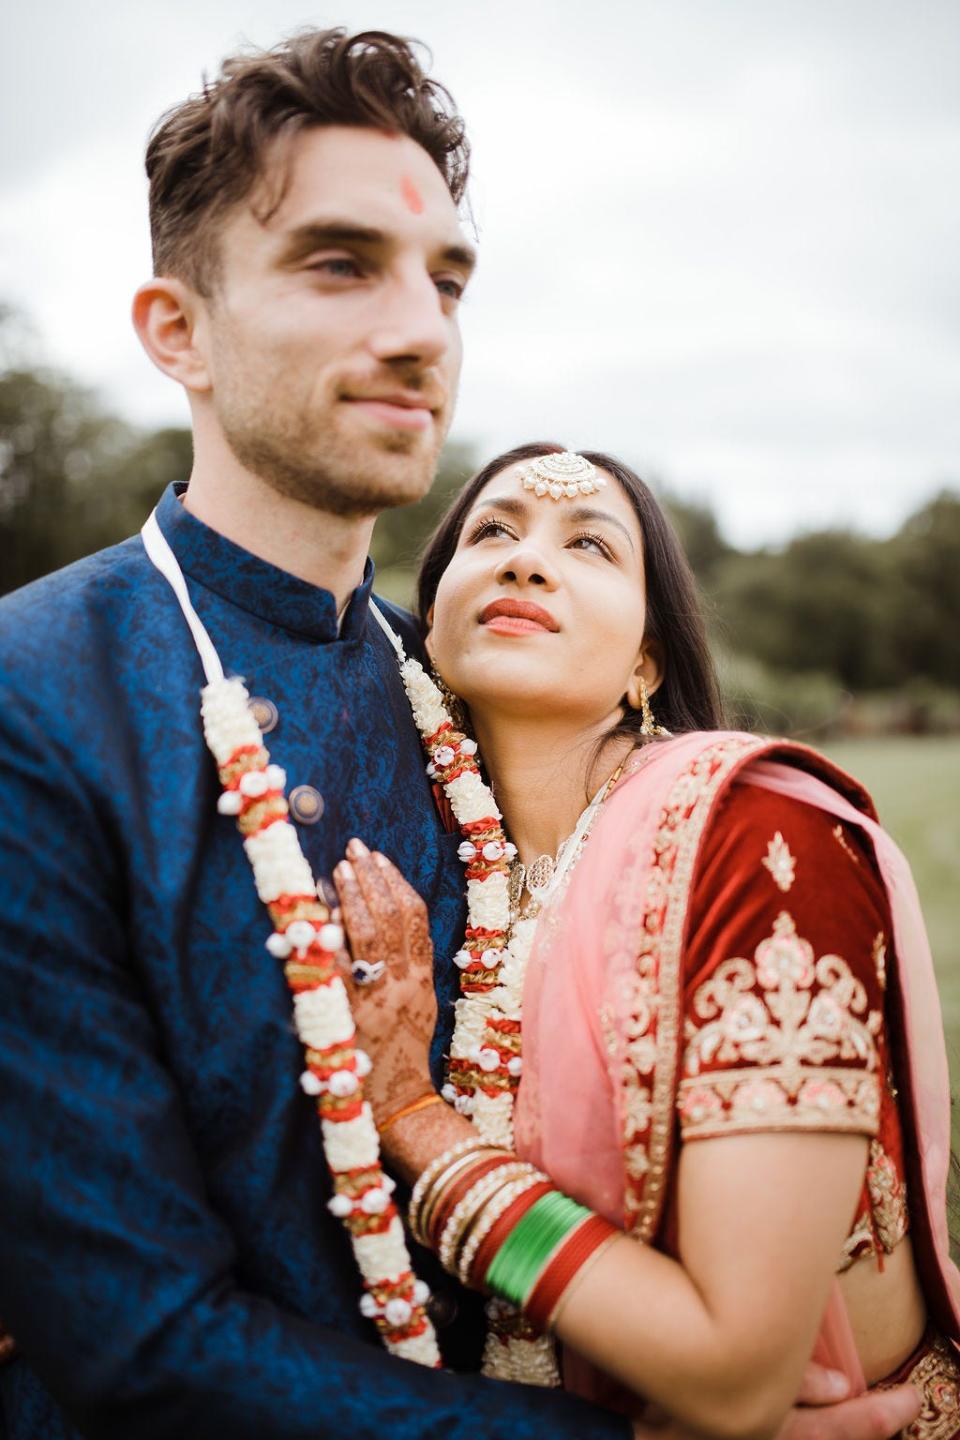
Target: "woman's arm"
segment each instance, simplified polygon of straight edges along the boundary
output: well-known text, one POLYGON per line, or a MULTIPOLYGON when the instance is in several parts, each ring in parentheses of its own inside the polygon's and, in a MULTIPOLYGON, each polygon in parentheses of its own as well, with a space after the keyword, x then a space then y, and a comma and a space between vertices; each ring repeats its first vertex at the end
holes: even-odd
MULTIPOLYGON (((701 1142, 683 1151, 680 1175, 680 1263, 627 1237, 614 1240, 568 1289, 553 1322, 556 1335, 598 1366, 705 1437, 774 1437, 797 1397, 862 1179, 867 1143, 856 1136, 762 1135, 701 1142), (775 1206, 765 1197, 779 1195, 775 1206)), ((436 1155, 476 1133, 467 1120, 439 1106, 398 1121, 383 1138, 391 1166, 412 1183, 436 1155)))
MULTIPOLYGON (((866 1141, 856 1136, 762 1134, 701 1141, 685 1150, 680 1169, 680 1262, 620 1237, 570 1287, 554 1320, 559 1337, 704 1436, 773 1436, 798 1392, 863 1174, 866 1141)), ((390 1116, 430 1089, 425 1058, 434 1016, 426 1000, 423 970, 410 960, 416 945, 399 939, 405 931, 404 909, 412 893, 386 863, 353 848, 352 862, 337 874, 347 925, 365 950, 398 955, 389 978, 357 994, 355 1007, 364 1038, 377 1057, 371 1096, 391 1166, 411 1182, 441 1152, 475 1133, 468 1122, 439 1104, 392 1122, 390 1116), (390 1078, 395 1069, 402 1083, 396 1092, 390 1078)))
MULTIPOLYGON (((813 1346, 812 1337, 800 1357, 798 1374, 780 1412, 780 1428, 753 1430, 754 1417, 743 1413, 741 1429, 721 1427, 718 1413, 708 1415, 706 1425, 680 1419, 679 1390, 666 1396, 662 1406, 678 1419, 665 1427, 636 1422, 634 1440, 693 1440, 693 1436, 775 1434, 777 1440, 883 1440, 898 1435, 918 1414, 920 1403, 918 1393, 908 1386, 849 1399, 844 1376, 807 1364, 813 1346)), ((572 1288, 555 1332, 610 1373, 615 1373, 610 1357, 623 1349, 630 1330, 618 1327, 618 1317, 639 1312, 646 1287, 660 1285, 646 1261, 660 1262, 672 1272, 679 1269, 675 1262, 624 1237, 613 1244, 585 1276, 581 1288, 572 1288), (601 1265, 613 1272, 604 1277, 601 1265), (639 1274, 632 1267, 639 1260, 639 1274)), ((476 1134, 471 1124, 446 1106, 438 1105, 401 1119, 389 1128, 383 1143, 391 1169, 412 1184, 436 1156, 476 1134)), ((756 1348, 747 1352, 749 1387, 758 1391, 764 1382, 763 1360, 756 1348)), ((689 1336, 682 1334, 679 1345, 691 1353, 694 1386, 701 1384, 701 1372, 689 1336)), ((662 1298, 657 1287, 647 1319, 656 1328, 662 1298)), ((699 1151, 721 1150, 721 1142, 704 1142, 688 1152, 694 1161, 699 1151)), ((732 1244, 727 1252, 729 1268, 736 1273, 739 1259, 732 1244)), ((777 1354, 773 1379, 778 1389, 785 1381, 777 1354)), ((760 1274, 763 1288, 773 1292, 771 1276, 760 1274)), ((807 1187, 815 1178, 807 1168, 801 1179, 807 1187)), ((741 1192, 734 1174, 732 1184, 738 1205, 741 1192)), ((723 1402, 724 1413, 733 1414, 728 1399, 723 1402)), ((802 1243, 796 1244, 795 1255, 802 1256, 802 1243)), ((628 1385, 634 1383, 627 1374, 619 1372, 628 1385)), ((643 1388, 652 1398, 653 1388, 643 1388)))
POLYGON ((855 1136, 765 1134, 702 1142, 685 1148, 680 1161, 680 1262, 626 1239, 612 1244, 567 1292, 555 1321, 557 1335, 624 1383, 660 1403, 680 1419, 714 1437, 769 1437, 776 1433, 793 1402, 823 1314, 835 1266, 859 1192, 866 1156, 866 1141, 855 1136))

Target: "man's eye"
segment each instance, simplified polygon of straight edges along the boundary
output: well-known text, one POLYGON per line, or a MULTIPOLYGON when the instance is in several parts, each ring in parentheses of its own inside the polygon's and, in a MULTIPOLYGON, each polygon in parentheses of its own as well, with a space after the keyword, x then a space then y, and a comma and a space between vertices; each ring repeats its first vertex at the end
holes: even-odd
POLYGON ((455 301, 459 301, 463 299, 465 287, 464 283, 452 277, 439 277, 435 280, 436 288, 440 294, 455 301))
POLYGON ((331 257, 313 262, 307 267, 311 270, 332 276, 336 278, 351 278, 360 274, 360 268, 356 261, 348 257, 331 257))

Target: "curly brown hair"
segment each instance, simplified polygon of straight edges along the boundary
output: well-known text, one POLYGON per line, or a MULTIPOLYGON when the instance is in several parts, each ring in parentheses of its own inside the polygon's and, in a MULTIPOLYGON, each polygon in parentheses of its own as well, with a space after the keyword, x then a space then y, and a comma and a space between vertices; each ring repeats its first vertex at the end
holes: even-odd
POLYGON ((218 261, 217 229, 226 212, 268 179, 257 215, 267 221, 283 199, 288 178, 283 160, 267 177, 267 160, 276 160, 275 141, 288 141, 305 129, 327 125, 359 126, 403 133, 423 147, 437 165, 456 204, 464 197, 469 167, 469 150, 464 124, 447 89, 426 75, 412 41, 379 30, 351 35, 339 28, 303 31, 271 49, 226 57, 215 80, 161 117, 150 136, 146 153, 154 274, 179 277, 207 295, 216 281, 218 261))

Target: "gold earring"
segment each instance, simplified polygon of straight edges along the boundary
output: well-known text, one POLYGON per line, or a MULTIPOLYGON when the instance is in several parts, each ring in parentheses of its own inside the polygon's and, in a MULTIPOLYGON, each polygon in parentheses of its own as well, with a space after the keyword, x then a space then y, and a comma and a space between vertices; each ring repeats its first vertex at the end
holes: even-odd
POLYGON ((440 674, 435 664, 431 663, 431 676, 440 692, 445 706, 457 731, 467 732, 466 708, 462 699, 453 692, 440 674))
POLYGON ((666 736, 672 734, 666 728, 658 724, 655 720, 650 702, 649 694, 645 680, 641 675, 639 679, 641 722, 639 733, 645 737, 666 736))

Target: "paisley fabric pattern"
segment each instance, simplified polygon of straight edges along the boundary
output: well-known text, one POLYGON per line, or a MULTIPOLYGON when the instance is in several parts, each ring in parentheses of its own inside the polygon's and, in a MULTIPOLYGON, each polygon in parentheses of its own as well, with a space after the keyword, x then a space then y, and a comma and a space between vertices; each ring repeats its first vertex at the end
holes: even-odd
MULTIPOLYGON (((19 1356, 0 1371, 0 1392, 9 1440, 64 1440, 82 1433, 131 1439, 230 1434, 233 1440, 393 1436, 625 1436, 623 1423, 570 1399, 424 1370, 389 1358, 358 1311, 359 1282, 337 1222, 327 1214, 328 1181, 313 1109, 296 1084, 301 1064, 282 967, 263 949, 269 927, 232 821, 216 815, 217 778, 199 727, 200 665, 172 593, 134 538, 5 598, 0 605, 0 752, 5 780, 0 818, 0 1155, 0 1315, 18 1340, 19 1356)), ((333 597, 237 548, 185 512, 171 489, 160 504, 159 521, 186 574, 191 596, 227 667, 277 711, 268 746, 293 786, 306 785, 323 797, 323 819, 297 827, 313 873, 327 877, 353 834, 389 854, 425 898, 432 918, 442 1020, 433 1052, 438 1071, 449 1036, 457 974, 445 961, 458 946, 463 921, 458 839, 439 822, 392 650, 368 611, 372 565, 338 628, 333 597)), ((473 1367, 481 1338, 478 1309, 419 1251, 415 1263, 461 1320, 439 1331, 448 1364, 473 1367)), ((419 645, 408 616, 383 605, 414 654, 419 645)))

